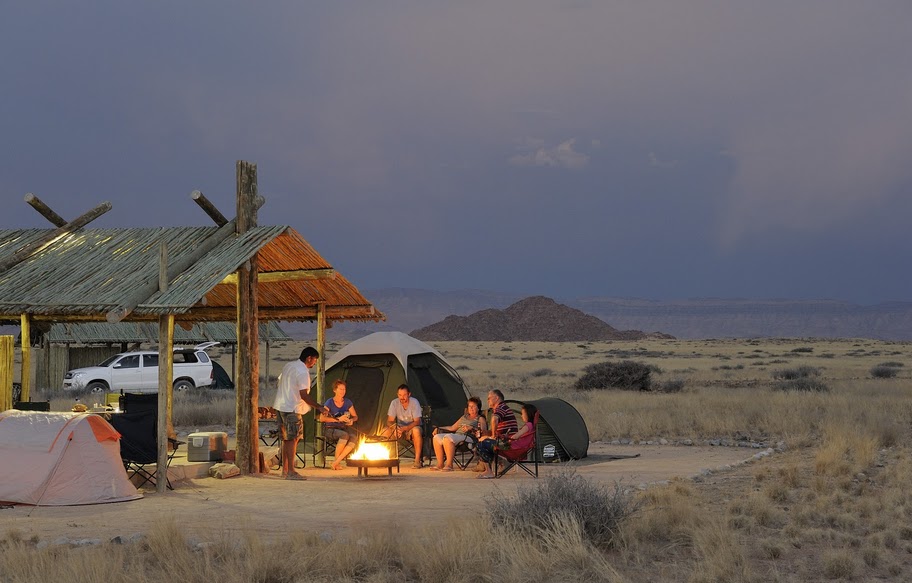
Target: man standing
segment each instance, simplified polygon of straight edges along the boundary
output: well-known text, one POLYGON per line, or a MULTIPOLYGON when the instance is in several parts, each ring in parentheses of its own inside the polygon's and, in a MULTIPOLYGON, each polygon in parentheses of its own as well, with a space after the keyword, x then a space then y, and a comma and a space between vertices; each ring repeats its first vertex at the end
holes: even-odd
POLYGON ((487 479, 494 478, 492 461, 494 461, 496 440, 502 438, 510 436, 517 431, 518 427, 517 421, 514 413, 504 401, 504 395, 500 390, 495 389, 488 392, 487 399, 489 407, 493 408, 493 413, 491 425, 491 436, 481 440, 477 448, 478 454, 482 461, 485 471, 476 478, 487 479))
POLYGON ((303 416, 313 408, 328 412, 327 408, 320 405, 310 396, 310 387, 311 383, 309 371, 316 363, 319 356, 318 351, 312 347, 306 347, 301 353, 299 359, 285 365, 278 379, 278 390, 274 404, 277 414, 277 419, 282 441, 282 478, 290 480, 305 480, 306 478, 295 471, 294 463, 298 443, 303 436, 303 416))
POLYGON ((421 406, 417 399, 411 397, 410 389, 407 384, 401 384, 397 390, 397 398, 392 401, 388 410, 388 426, 383 435, 389 437, 411 439, 415 450, 415 461, 412 467, 419 470, 422 466, 422 413, 421 406))

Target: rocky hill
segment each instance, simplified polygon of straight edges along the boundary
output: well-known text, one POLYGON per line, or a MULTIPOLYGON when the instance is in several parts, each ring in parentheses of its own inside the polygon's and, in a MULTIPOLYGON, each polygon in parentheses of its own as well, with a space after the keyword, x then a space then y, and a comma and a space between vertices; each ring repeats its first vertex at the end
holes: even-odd
MULTIPOLYGON (((554 298, 560 303, 601 319, 619 329, 658 330, 682 339, 772 337, 862 338, 902 341, 912 340, 912 302, 896 302, 862 305, 836 300, 734 299, 706 298, 671 300, 655 300, 601 296, 581 298, 554 298)), ((440 291, 398 288, 362 290, 365 296, 387 316, 387 321, 378 323, 338 323, 326 333, 329 339, 341 341, 351 340, 376 331, 411 331, 438 322, 451 315, 466 316, 487 309, 503 310, 526 296, 481 290, 440 291)), ((297 339, 315 338, 315 325, 308 323, 282 323, 282 328, 297 339)))
POLYGON ((560 304, 549 298, 537 296, 524 299, 504 309, 486 309, 467 316, 450 315, 439 322, 410 332, 411 336, 424 341, 552 341, 557 342, 623 340, 636 340, 648 337, 645 333, 634 330, 619 331, 603 321, 576 309, 560 304))

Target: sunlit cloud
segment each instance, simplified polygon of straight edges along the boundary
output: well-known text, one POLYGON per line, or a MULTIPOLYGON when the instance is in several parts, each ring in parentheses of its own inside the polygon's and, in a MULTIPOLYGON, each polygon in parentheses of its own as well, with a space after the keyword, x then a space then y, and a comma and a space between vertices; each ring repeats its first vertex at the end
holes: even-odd
POLYGON ((585 167, 591 158, 587 155, 573 149, 577 139, 573 138, 561 143, 555 147, 549 148, 543 145, 529 152, 514 155, 509 159, 509 163, 516 166, 539 166, 572 169, 579 169, 585 167))

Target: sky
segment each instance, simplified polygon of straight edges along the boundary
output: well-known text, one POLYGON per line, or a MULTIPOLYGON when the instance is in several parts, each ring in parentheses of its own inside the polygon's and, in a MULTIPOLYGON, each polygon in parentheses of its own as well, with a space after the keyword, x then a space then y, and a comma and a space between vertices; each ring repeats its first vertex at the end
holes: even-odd
POLYGON ((837 299, 865 304, 912 300, 910 217, 912 210, 912 4, 906 0, 552 1, 368 2, 36 2, 5 5, 0 37, 0 229, 46 227, 50 224, 22 200, 31 192, 68 220, 107 200, 114 209, 91 224, 98 227, 209 225, 211 220, 189 199, 199 189, 229 217, 234 216, 236 160, 257 163, 259 191, 266 199, 258 224, 287 224, 302 234, 331 264, 362 290, 396 287, 442 290, 477 289, 560 298, 584 297, 837 299))

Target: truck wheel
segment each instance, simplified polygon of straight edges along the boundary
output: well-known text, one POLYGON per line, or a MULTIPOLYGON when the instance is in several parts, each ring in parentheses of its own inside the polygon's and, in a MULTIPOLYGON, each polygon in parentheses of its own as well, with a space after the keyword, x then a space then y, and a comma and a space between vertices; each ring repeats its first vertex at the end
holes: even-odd
POLYGON ((194 388, 194 384, 190 381, 183 379, 174 382, 173 387, 173 391, 184 391, 189 390, 194 388))
POLYGON ((108 387, 105 383, 98 381, 93 381, 86 386, 86 391, 93 393, 100 393, 107 392, 108 387))

